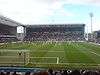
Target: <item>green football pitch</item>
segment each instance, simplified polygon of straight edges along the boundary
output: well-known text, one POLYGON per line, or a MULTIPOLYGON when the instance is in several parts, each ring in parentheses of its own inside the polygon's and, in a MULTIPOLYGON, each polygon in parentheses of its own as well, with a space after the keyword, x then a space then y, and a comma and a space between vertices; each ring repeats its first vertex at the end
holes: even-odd
POLYGON ((77 68, 94 69, 99 69, 100 67, 100 46, 92 43, 82 42, 72 42, 68 41, 70 42, 39 42, 23 43, 12 43, 0 44, 0 65, 11 65, 9 66, 14 65, 23 65, 27 67, 36 67, 53 68, 77 68))

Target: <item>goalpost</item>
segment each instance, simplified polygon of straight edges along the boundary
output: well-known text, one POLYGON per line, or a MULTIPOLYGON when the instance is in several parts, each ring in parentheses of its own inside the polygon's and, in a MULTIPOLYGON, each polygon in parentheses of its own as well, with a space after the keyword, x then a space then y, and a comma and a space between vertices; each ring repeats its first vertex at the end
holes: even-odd
POLYGON ((25 64, 29 63, 29 50, 0 50, 0 65, 8 65, 6 66, 11 65, 15 65, 18 66, 16 65, 20 66, 18 65, 22 66, 27 65, 25 64))
POLYGON ((12 65, 20 66, 24 66, 28 64, 28 63, 32 63, 35 64, 33 63, 40 64, 45 64, 45 63, 47 64, 51 63, 55 64, 59 64, 59 59, 60 61, 59 57, 30 57, 30 51, 28 50, 0 50, 0 66, 3 65, 10 66, 8 65, 12 66, 10 65, 14 66, 12 65))

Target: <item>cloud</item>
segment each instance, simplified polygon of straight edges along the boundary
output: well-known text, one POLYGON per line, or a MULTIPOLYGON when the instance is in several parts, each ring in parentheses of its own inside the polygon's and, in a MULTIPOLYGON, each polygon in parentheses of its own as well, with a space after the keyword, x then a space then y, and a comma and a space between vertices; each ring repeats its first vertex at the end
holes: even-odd
POLYGON ((68 16, 73 17, 71 16, 75 16, 73 12, 66 10, 66 12, 63 8, 63 5, 66 4, 81 4, 85 5, 87 4, 94 5, 98 4, 99 6, 100 1, 98 0, 8 0, 10 1, 6 0, 0 0, 0 13, 1 13, 6 16, 19 22, 26 24, 31 23, 31 24, 34 23, 46 23, 46 19, 52 17, 50 16, 55 16, 59 17, 63 16, 62 17, 66 16, 66 17, 68 16))
POLYGON ((28 23, 30 22, 30 20, 34 23, 35 20, 37 22, 41 20, 41 17, 43 20, 43 16, 47 15, 49 13, 48 9, 48 5, 47 4, 43 4, 36 1, 30 0, 8 0, 10 1, 6 0, 0 0, 0 11, 3 15, 7 15, 6 16, 19 22, 28 23))
POLYGON ((100 4, 100 0, 34 0, 34 1, 43 3, 48 4, 57 4, 55 3, 64 4, 64 3, 71 4, 80 4, 93 5, 97 5, 95 4, 99 5, 100 4))
POLYGON ((55 15, 55 10, 57 15, 55 16, 72 16, 72 15, 68 10, 67 12, 63 10, 62 5, 63 5, 63 1, 61 0, 8 0, 10 1, 6 0, 0 0, 0 10, 2 14, 3 12, 3 15, 7 15, 6 16, 19 22, 21 22, 25 24, 30 23, 41 23, 46 21, 46 17, 47 18, 50 16, 55 15))
POLYGON ((96 6, 100 6, 100 0, 64 0, 64 3, 69 4, 73 4, 86 5, 91 5, 96 6))

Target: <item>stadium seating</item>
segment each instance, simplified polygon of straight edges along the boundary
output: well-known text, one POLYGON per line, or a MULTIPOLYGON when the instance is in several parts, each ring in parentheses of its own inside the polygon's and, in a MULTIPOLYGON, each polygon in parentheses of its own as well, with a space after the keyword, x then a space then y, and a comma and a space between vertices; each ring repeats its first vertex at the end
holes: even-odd
POLYGON ((9 34, 5 32, 3 33, 4 32, 0 32, 0 43, 4 43, 11 42, 15 42, 19 40, 17 39, 16 36, 9 34))
POLYGON ((11 71, 12 72, 7 71, 9 72, 4 71, 1 71, 0 69, 0 75, 100 75, 100 71, 96 70, 95 71, 91 70, 54 70, 50 69, 46 71, 42 71, 30 72, 29 71, 23 72, 11 71))
POLYGON ((80 40, 80 41, 84 40, 83 34, 82 36, 80 33, 72 32, 74 33, 65 33, 67 34, 63 33, 57 32, 52 33, 48 32, 34 32, 24 38, 25 41, 46 41, 50 40, 61 41, 68 41, 73 40, 71 41, 76 41, 80 40))
POLYGON ((56 25, 40 25, 36 26, 38 25, 35 26, 35 25, 27 27, 26 28, 26 35, 24 39, 24 41, 49 41, 47 40, 52 41, 71 41, 69 40, 75 41, 79 41, 77 40, 81 41, 84 40, 84 25, 83 24, 81 25, 66 25, 68 24, 64 25, 58 25, 60 24, 56 25))

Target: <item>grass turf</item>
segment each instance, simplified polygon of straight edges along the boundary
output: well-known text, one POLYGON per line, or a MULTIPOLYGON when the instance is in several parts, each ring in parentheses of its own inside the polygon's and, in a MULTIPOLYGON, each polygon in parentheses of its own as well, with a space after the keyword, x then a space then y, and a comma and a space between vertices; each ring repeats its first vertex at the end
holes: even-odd
MULTIPOLYGON (((55 68, 59 67, 64 68, 68 67, 69 68, 87 68, 91 69, 92 68, 100 68, 99 63, 100 65, 100 47, 99 45, 91 44, 93 43, 81 42, 60 42, 56 43, 56 42, 51 43, 39 42, 33 42, 35 43, 31 42, 33 43, 16 43, 4 44, 0 45, 0 50, 25 50, 29 50, 29 55, 31 58, 29 59, 29 63, 26 65, 24 66, 31 67, 51 67, 55 68), (58 65, 57 62, 57 56, 59 58, 58 65), (36 58, 36 57, 40 57, 41 58, 36 58)), ((17 54, 15 53, 16 54, 7 52, 3 53, 2 52, 1 57, 4 53, 4 55, 9 55, 13 57, 13 56, 17 54)), ((0 61, 2 61, 1 58, 0 61)), ((18 62, 17 59, 16 61, 18 62)), ((8 59, 7 60, 8 62, 8 59)), ((5 61, 6 63, 6 60, 5 61)))

